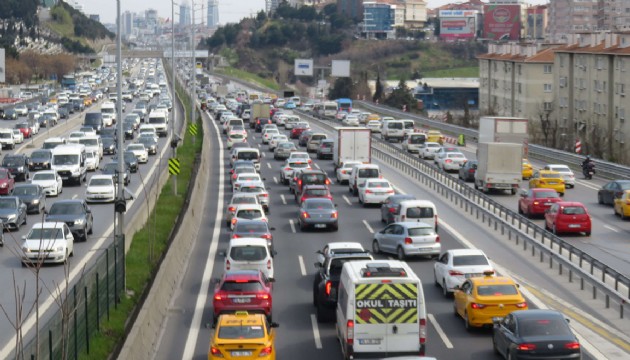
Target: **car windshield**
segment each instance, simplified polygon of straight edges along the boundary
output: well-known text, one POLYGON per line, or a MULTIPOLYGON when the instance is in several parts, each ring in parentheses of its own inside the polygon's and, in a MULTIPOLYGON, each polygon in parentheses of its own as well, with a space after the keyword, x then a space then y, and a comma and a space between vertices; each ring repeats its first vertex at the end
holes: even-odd
POLYGON ((16 201, 15 201, 12 199, 1 199, 0 197, 0 209, 15 209, 16 207, 16 201))
POLYGON ((73 165, 78 163, 79 156, 77 155, 53 155, 53 164, 56 165, 73 165))
POLYGON ((105 179, 107 178, 100 179, 102 178, 99 178, 95 179, 91 179, 89 186, 112 186, 113 184, 111 179, 105 179))
POLYGON ((238 159, 243 160, 251 160, 258 159, 258 153, 254 151, 242 151, 238 153, 238 159))
POLYGON ((8 157, 4 159, 2 163, 2 166, 8 167, 12 167, 22 165, 24 165, 22 160, 20 158, 12 157, 8 157))
POLYGON ((423 236, 434 235, 435 233, 434 229, 430 227, 419 227, 417 228, 408 228, 408 232, 409 236, 423 236))
POLYGON ((86 154, 86 158, 91 159, 95 158, 94 153, 90 152, 87 152, 86 154))
POLYGON ((55 175, 52 173, 36 173, 32 176, 32 180, 36 181, 37 180, 55 180, 55 175))
POLYGON ((16 186, 13 191, 13 195, 19 196, 20 195, 37 195, 38 191, 36 186, 20 186, 18 187, 16 186))
POLYGON ((235 226, 234 232, 239 233, 255 233, 266 232, 268 231, 267 227, 265 223, 249 223, 243 224, 237 223, 236 228, 235 226))
POLYGON ((476 254, 478 255, 461 255, 453 257, 453 266, 464 266, 485 265, 489 265, 486 257, 482 255, 476 254))
POLYGON ((537 198, 559 198, 558 192, 551 190, 548 191, 538 191, 534 192, 534 197, 537 198))
POLYGON ((242 321, 238 326, 220 326, 218 337, 222 339, 255 339, 264 337, 264 331, 262 325, 254 326, 242 325, 242 321))
POLYGON ((266 247, 262 246, 233 246, 230 251, 230 258, 237 261, 260 261, 264 260, 267 256, 267 251, 266 247))
POLYGON ((246 219, 254 219, 262 217, 262 213, 260 210, 256 209, 245 209, 241 210, 238 210, 236 216, 236 217, 246 219))
POLYGON ((48 212, 49 215, 73 215, 82 214, 84 210, 83 204, 78 203, 54 203, 48 212))
POLYGON ((263 287, 261 283, 257 280, 238 280, 236 281, 225 281, 221 286, 220 290, 224 291, 237 292, 251 292, 262 291, 263 287))
POLYGON ((326 175, 322 174, 306 174, 302 176, 303 183, 308 184, 325 184, 326 182, 326 175))
POLYGON ((515 285, 509 284, 500 284, 498 285, 481 285, 477 287, 477 292, 479 296, 494 296, 513 295, 517 295, 518 293, 515 285))
POLYGON ((96 139, 92 139, 80 138, 79 141, 79 143, 84 145, 87 146, 97 146, 98 144, 98 140, 96 139))
POLYGON ((140 151, 144 150, 144 146, 140 144, 138 145, 129 145, 127 148, 128 151, 140 150, 140 151))
POLYGON ((409 139, 409 143, 412 144, 419 144, 424 143, 425 139, 425 137, 423 136, 411 136, 409 139))
POLYGON ((313 210, 313 209, 322 210, 331 210, 335 207, 334 206, 331 202, 327 201, 307 201, 306 204, 306 209, 313 210))
POLYGON ((566 206, 562 208, 562 214, 569 215, 577 215, 586 214, 586 212, 584 208, 579 206, 566 206))
POLYGON ((27 238, 31 240, 48 239, 63 239, 63 234, 62 229, 58 228, 33 228, 29 234, 27 238))
POLYGON ((378 169, 360 169, 358 172, 358 177, 363 178, 377 178, 380 176, 379 171, 378 169))
POLYGON ((552 318, 536 319, 520 319, 518 323, 519 336, 523 337, 534 336, 539 336, 543 334, 549 336, 563 336, 572 334, 564 319, 561 317, 550 317, 552 318))

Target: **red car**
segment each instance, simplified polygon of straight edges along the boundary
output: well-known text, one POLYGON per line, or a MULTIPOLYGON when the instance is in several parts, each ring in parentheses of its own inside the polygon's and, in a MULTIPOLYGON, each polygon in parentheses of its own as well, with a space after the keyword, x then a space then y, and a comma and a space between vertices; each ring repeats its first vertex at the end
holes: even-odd
POLYGON ((309 129, 309 127, 304 125, 297 125, 291 130, 290 137, 292 139, 298 139, 302 133, 303 132, 309 129))
POLYGON ((523 214, 530 218, 531 218, 537 215, 544 215, 545 213, 553 204, 561 201, 559 194, 554 189, 540 188, 534 188, 526 191, 527 192, 522 193, 518 203, 518 210, 519 214, 523 214))
POLYGON ((23 135, 24 139, 29 138, 32 136, 32 131, 28 123, 20 123, 15 125, 15 128, 20 130, 20 131, 23 135))
POLYGON ((579 202, 566 202, 565 201, 554 203, 545 214, 545 228, 551 231, 555 234, 562 233, 585 233, 586 236, 590 236, 591 232, 591 219, 585 206, 579 202))
POLYGON ((8 169, 4 168, 0 168, 0 195, 9 195, 12 193, 15 183, 14 177, 11 174, 8 169))
POLYGON ((296 201, 301 205, 304 200, 308 198, 327 198, 332 200, 332 196, 328 186, 324 185, 308 185, 304 186, 300 195, 295 197, 296 201))
POLYGON ((216 321, 221 314, 226 313, 232 313, 236 311, 244 311, 262 313, 266 315, 270 321, 272 317, 272 287, 273 279, 269 279, 259 270, 233 270, 231 271, 226 271, 222 279, 218 281, 214 291, 213 304, 213 321, 216 321))

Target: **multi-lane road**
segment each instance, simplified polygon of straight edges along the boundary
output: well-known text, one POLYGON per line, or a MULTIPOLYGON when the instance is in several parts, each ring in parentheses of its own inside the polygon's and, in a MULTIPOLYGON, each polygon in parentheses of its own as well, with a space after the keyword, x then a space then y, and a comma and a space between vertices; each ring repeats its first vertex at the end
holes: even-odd
MULTIPOLYGON (((312 302, 312 285, 316 250, 333 241, 359 241, 367 250, 371 247, 372 234, 382 228, 378 207, 364 209, 347 190, 347 186, 332 183, 331 190, 339 210, 340 227, 338 232, 317 231, 301 232, 295 227, 298 207, 287 187, 278 182, 282 162, 274 160, 266 145, 261 145, 260 135, 249 132, 249 143, 260 148, 263 154, 261 172, 270 195, 270 223, 274 228, 274 244, 278 253, 274 260, 276 279, 273 295, 274 320, 280 323, 276 340, 278 359, 341 359, 341 354, 332 323, 322 324, 316 322, 312 302)), ((226 248, 229 241, 229 232, 222 219, 225 203, 231 198, 231 188, 226 174, 229 168, 228 153, 216 121, 206 118, 211 133, 213 160, 211 177, 218 180, 210 184, 204 212, 207 216, 191 254, 187 271, 173 300, 154 357, 158 359, 206 359, 212 330, 208 325, 211 321, 213 288, 211 279, 220 277, 223 273, 223 258, 218 254, 226 248)), ((558 285, 558 281, 510 246, 501 242, 474 219, 465 215, 445 203, 441 199, 400 174, 396 170, 376 161, 382 167, 385 177, 394 183, 398 191, 434 201, 437 205, 441 223, 440 236, 443 250, 471 246, 483 249, 494 262, 500 273, 521 275, 538 289, 553 289, 554 295, 589 312, 589 305, 582 300, 583 295, 574 293, 558 285)), ((452 299, 443 298, 440 288, 433 286, 433 260, 419 258, 409 260, 410 265, 423 281, 430 321, 427 354, 442 359, 494 359, 489 331, 466 332, 463 321, 452 314, 452 299)), ((327 172, 330 178, 334 179, 332 162, 314 160, 315 166, 327 172)), ((524 287, 532 308, 545 305, 524 287)), ((319 127, 317 121, 311 121, 311 127, 333 135, 326 127, 319 127)), ((589 345, 587 339, 582 339, 585 347, 589 345)), ((598 357, 586 354, 585 359, 598 357)), ((505 196, 515 202, 515 196, 505 196)))
MULTIPOLYGON (((35 300, 35 277, 32 271, 22 267, 19 258, 21 251, 21 236, 27 234, 32 224, 43 220, 43 215, 28 215, 28 224, 21 227, 19 231, 5 233, 5 245, 0 251, 0 263, 4 269, 0 274, 0 281, 5 289, 0 294, 0 303, 6 309, 10 316, 14 316, 14 306, 15 302, 12 277, 15 273, 16 284, 20 286, 25 285, 26 291, 24 305, 28 308, 35 300)), ((94 220, 93 234, 89 236, 87 242, 76 242, 74 249, 74 256, 69 260, 70 280, 71 284, 80 276, 84 267, 88 269, 110 244, 113 240, 114 209, 112 204, 90 204, 94 220)), ((169 148, 170 139, 170 135, 159 139, 158 154, 150 156, 148 163, 140 166, 138 172, 131 174, 131 183, 126 187, 133 196, 133 200, 127 202, 127 219, 131 218, 146 202, 155 200, 144 198, 148 190, 155 185, 157 177, 167 169, 167 157, 165 153, 169 148)), ((14 151, 29 154, 41 145, 50 133, 61 132, 58 136, 67 137, 70 132, 80 130, 85 112, 100 112, 100 104, 96 104, 80 113, 76 113, 66 120, 61 120, 58 126, 48 129, 42 128, 33 140, 28 139, 14 151)), ((64 267, 60 265, 45 265, 40 273, 41 283, 43 288, 40 302, 41 324, 45 322, 57 308, 50 293, 57 285, 64 286, 64 267)), ((0 316, 0 358, 8 358, 15 345, 13 339, 15 332, 5 316, 0 316)), ((50 197, 46 199, 48 207, 57 200, 83 198, 85 193, 85 186, 64 186, 64 192, 58 197, 50 197)), ((26 330, 33 329, 34 315, 25 322, 24 335, 27 342, 32 334, 26 330)), ((17 123, 25 121, 24 116, 16 120, 2 120, 1 127, 12 128, 17 123)), ((111 155, 105 155, 101 161, 101 166, 111 161, 111 155)), ((131 112, 135 106, 135 101, 127 104, 126 113, 131 112)), ((180 106, 178 102, 173 99, 173 106, 180 106)), ((98 172, 88 173, 88 178, 98 172)), ((14 152, 5 150, 3 154, 14 152)), ((126 144, 133 140, 126 140, 126 144)), ((177 113, 182 114, 181 110, 177 113)))

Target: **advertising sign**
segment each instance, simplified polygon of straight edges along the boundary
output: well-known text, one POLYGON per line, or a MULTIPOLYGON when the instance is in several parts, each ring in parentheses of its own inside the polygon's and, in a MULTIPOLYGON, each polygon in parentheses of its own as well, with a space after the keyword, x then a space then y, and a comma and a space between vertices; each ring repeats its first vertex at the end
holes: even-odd
POLYGON ((477 11, 471 10, 442 10, 439 12, 440 24, 440 37, 446 39, 451 39, 474 38, 476 34, 476 27, 477 11))
POLYGON ((484 5, 484 37, 488 39, 497 40, 519 40, 521 29, 521 5, 484 5))
POLYGON ((295 69, 294 67, 295 75, 298 76, 312 76, 313 74, 313 60, 311 59, 296 59, 295 58, 294 63, 295 69))
POLYGON ((4 48, 0 48, 0 83, 4 83, 6 81, 5 76, 5 53, 5 49, 4 48))

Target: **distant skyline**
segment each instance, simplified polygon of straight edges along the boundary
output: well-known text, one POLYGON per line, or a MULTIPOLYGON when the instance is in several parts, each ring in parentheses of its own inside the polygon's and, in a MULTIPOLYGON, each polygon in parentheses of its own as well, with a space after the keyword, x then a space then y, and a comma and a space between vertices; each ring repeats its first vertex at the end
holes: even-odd
MULTIPOLYGON (((265 0, 219 0, 219 14, 220 26, 229 23, 239 22, 242 18, 254 15, 265 8, 265 0)), ((171 0, 159 0, 152 2, 147 2, 140 0, 121 0, 121 13, 127 11, 141 13, 150 8, 157 10, 159 18, 171 18, 171 0)), ((77 0, 75 1, 82 5, 86 14, 98 14, 103 23, 115 23, 116 7, 116 1, 112 0, 105 1, 101 0, 77 0)), ((207 0, 194 1, 195 5, 195 22, 200 24, 203 15, 203 23, 206 23, 207 9, 207 0), (203 3, 203 14, 200 14, 202 1, 203 3)), ((433 8, 452 3, 461 3, 467 1, 431 0, 427 0, 427 8, 433 8)), ((544 4, 549 2, 549 0, 529 0, 528 3, 533 4, 544 4)), ((178 13, 179 1, 176 1, 175 14, 175 19, 179 19, 178 13)), ((184 0, 183 2, 190 4, 191 0, 184 0)), ((69 0, 68 3, 73 4, 74 0, 69 0)))

